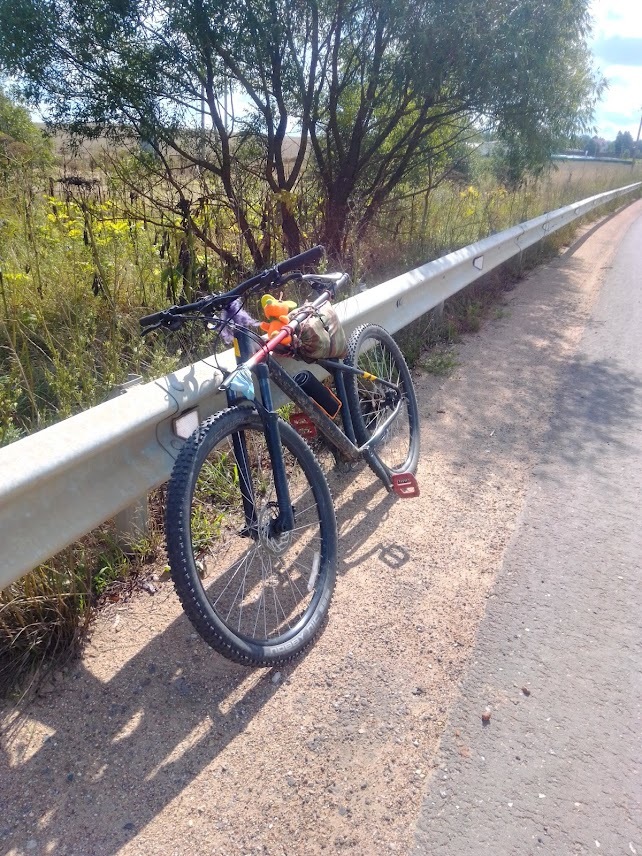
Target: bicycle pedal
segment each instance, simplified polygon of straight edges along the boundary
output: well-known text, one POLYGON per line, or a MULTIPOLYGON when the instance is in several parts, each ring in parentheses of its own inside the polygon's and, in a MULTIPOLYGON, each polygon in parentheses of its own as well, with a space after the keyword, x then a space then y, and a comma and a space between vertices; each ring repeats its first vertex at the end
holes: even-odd
POLYGON ((414 475, 410 473, 396 473, 391 475, 392 490, 399 498, 412 498, 420 495, 420 490, 418 484, 414 475))
POLYGON ((315 439, 317 435, 317 428, 307 415, 302 412, 295 412, 290 415, 289 422, 304 439, 309 440, 315 439))

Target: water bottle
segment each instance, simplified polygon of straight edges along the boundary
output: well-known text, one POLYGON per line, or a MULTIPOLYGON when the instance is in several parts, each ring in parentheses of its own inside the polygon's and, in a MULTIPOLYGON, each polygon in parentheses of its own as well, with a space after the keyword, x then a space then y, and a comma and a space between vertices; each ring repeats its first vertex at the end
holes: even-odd
POLYGON ((315 376, 312 372, 306 370, 298 373, 294 377, 295 382, 300 386, 309 397, 313 399, 330 418, 334 418, 339 411, 341 403, 337 396, 315 376))

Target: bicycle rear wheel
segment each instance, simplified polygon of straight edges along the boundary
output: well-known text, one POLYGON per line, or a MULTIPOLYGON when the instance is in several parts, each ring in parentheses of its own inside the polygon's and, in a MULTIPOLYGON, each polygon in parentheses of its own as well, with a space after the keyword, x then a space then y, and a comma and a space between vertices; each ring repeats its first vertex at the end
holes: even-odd
POLYGON ((248 408, 231 408, 205 421, 183 447, 176 462, 168 490, 166 533, 171 575, 186 614, 205 641, 222 655, 241 664, 270 666, 289 661, 302 652, 317 635, 327 614, 336 578, 337 543, 336 520, 331 496, 324 474, 306 442, 285 422, 278 423, 294 516, 294 530, 278 535, 273 528, 278 509, 271 462, 260 417, 248 408))
POLYGON ((365 444, 391 415, 401 402, 398 415, 372 450, 389 473, 414 473, 417 469, 420 447, 419 415, 415 392, 410 372, 400 349, 390 334, 382 326, 367 324, 357 328, 350 337, 345 362, 362 370, 365 376, 346 374, 346 393, 358 444, 365 444), (395 389, 383 384, 382 380, 394 385, 395 389))

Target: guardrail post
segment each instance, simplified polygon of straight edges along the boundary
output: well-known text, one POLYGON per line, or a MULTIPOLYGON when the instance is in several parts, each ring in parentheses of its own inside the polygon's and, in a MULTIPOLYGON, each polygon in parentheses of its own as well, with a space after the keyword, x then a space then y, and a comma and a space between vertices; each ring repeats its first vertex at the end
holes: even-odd
POLYGON ((133 545, 149 534, 149 518, 148 499, 146 493, 114 517, 114 522, 118 543, 125 553, 130 552, 133 545))

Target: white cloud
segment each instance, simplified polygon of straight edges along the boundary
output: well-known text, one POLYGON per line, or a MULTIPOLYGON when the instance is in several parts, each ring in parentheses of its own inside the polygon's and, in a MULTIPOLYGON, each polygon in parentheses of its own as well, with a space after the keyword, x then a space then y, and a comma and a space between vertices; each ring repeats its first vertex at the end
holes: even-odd
MULTIPOLYGON (((596 55, 595 64, 611 84, 596 110, 595 122, 600 136, 613 140, 618 131, 628 131, 636 138, 642 109, 642 58, 638 58, 636 65, 624 65, 609 63, 596 55)), ((602 50, 606 40, 619 38, 629 40, 642 38, 642 10, 639 0, 592 0, 591 11, 594 20, 592 45, 597 47, 598 51, 602 50)))
POLYGON ((642 36, 642 12, 640 11, 639 0, 594 0, 591 4, 591 12, 594 22, 593 28, 595 40, 615 36, 619 36, 636 38, 642 36))

